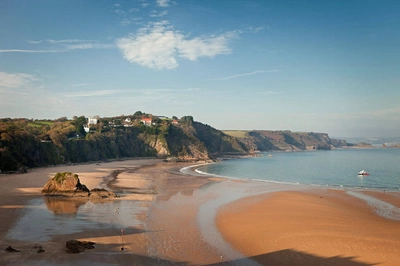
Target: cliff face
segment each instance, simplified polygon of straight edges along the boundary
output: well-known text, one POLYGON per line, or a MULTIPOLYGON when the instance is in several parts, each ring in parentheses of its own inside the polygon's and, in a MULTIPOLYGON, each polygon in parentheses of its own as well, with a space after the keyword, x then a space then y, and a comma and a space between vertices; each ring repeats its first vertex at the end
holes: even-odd
POLYGON ((82 119, 62 121, 45 121, 37 122, 25 119, 6 119, 0 120, 0 171, 8 171, 23 170, 27 167, 37 167, 55 164, 70 163, 78 163, 130 157, 152 157, 157 156, 161 158, 172 157, 185 161, 206 160, 222 155, 243 155, 257 151, 282 150, 316 150, 347 146, 346 141, 331 139, 324 133, 257 130, 253 131, 235 131, 236 135, 223 132, 212 127, 193 120, 191 116, 180 118, 179 123, 172 123, 172 120, 165 120, 157 119, 150 125, 146 126, 139 122, 116 126, 114 122, 119 118, 111 118, 105 119, 87 134, 82 132, 82 119))
POLYGON ((170 125, 167 134, 165 134, 165 137, 170 155, 174 156, 182 160, 189 161, 199 159, 203 160, 210 158, 209 152, 203 142, 194 136, 195 129, 190 125, 184 124, 182 125, 170 125))
POLYGON ((245 154, 249 152, 249 148, 245 144, 241 142, 236 138, 228 135, 219 130, 216 129, 208 125, 203 124, 198 122, 193 122, 192 126, 194 131, 193 130, 193 135, 204 144, 208 151, 211 155, 215 156, 223 154, 245 154))
POLYGON ((304 150, 329 150, 332 148, 338 148, 347 145, 346 141, 337 140, 333 140, 329 138, 328 134, 324 133, 304 132, 278 131, 255 130, 247 132, 244 137, 239 140, 251 149, 262 151, 275 150, 287 150, 291 151, 304 150))

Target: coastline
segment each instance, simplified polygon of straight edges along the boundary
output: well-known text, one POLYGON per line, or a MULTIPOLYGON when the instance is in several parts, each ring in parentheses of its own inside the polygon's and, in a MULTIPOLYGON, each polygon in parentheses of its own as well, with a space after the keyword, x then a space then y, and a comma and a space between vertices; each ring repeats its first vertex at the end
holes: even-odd
MULTIPOLYGON (((314 254, 313 260, 330 254, 318 254, 318 249, 314 243, 314 249, 292 252, 293 247, 288 247, 290 252, 282 254, 281 250, 269 251, 256 251, 259 241, 253 240, 247 243, 246 237, 252 232, 250 229, 242 230, 244 225, 253 225, 257 234, 262 236, 269 227, 255 222, 266 221, 263 217, 253 219, 247 211, 257 207, 268 208, 276 204, 293 203, 287 200, 288 195, 302 197, 307 204, 303 206, 297 205, 297 209, 304 213, 313 213, 304 207, 315 202, 315 195, 321 196, 326 204, 317 208, 318 212, 340 212, 344 207, 357 201, 356 210, 369 217, 364 223, 369 224, 377 219, 387 221, 371 211, 371 207, 362 200, 349 195, 344 191, 334 192, 328 189, 297 185, 292 185, 230 179, 204 175, 196 172, 193 163, 167 163, 160 160, 148 159, 45 168, 33 170, 27 174, 0 175, 0 214, 3 218, 0 227, 1 245, 3 249, 10 245, 22 252, 5 254, 0 257, 0 265, 65 265, 64 260, 81 266, 94 262, 98 265, 133 265, 156 265, 257 265, 264 263, 259 258, 260 254, 276 254, 280 266, 285 254, 289 254, 291 264, 298 261, 297 254, 314 254), (73 200, 67 203, 58 201, 53 202, 45 201, 40 191, 47 179, 58 171, 68 171, 78 173, 82 183, 91 188, 109 188, 118 194, 120 198, 102 203, 80 202, 73 200), (72 239, 91 241, 96 243, 94 250, 87 250, 78 255, 68 254, 65 250, 65 241, 72 239), (237 223, 227 230, 226 223, 221 224, 221 219, 226 220, 231 213, 240 214, 235 220, 246 219, 241 223, 237 223), (250 253, 242 246, 237 244, 234 233, 229 230, 240 232, 239 242, 253 249, 250 253), (39 245, 43 246, 46 252, 38 254, 33 247, 39 245), (188 172, 180 172, 183 167, 190 167, 188 172)), ((363 192, 366 195, 400 206, 398 193, 363 192)), ((280 208, 285 216, 279 220, 282 225, 293 220, 291 209, 280 208)), ((340 220, 333 220, 329 226, 344 228, 340 220)), ((304 221, 323 222, 323 214, 304 221)), ((296 226, 285 226, 283 233, 296 231, 296 226)), ((336 260, 333 265, 339 265, 344 260, 336 260)), ((347 253, 333 254, 341 258, 347 253)), ((362 258, 356 259, 354 263, 364 262, 362 258)), ((352 221, 348 216, 343 221, 352 221)), ((378 262, 385 261, 383 256, 378 262)), ((320 262, 330 262, 323 260, 316 260, 320 262)), ((370 263, 378 263, 375 259, 370 263)), ((350 254, 345 256, 358 256, 350 254)))

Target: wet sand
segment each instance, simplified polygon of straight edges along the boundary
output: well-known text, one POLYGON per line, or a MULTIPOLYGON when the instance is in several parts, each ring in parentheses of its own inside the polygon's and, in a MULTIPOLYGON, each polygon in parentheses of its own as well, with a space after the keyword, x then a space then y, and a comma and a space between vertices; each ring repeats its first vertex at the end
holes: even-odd
POLYGON ((399 193, 370 191, 364 192, 351 192, 375 197, 366 199, 371 200, 372 204, 363 199, 354 197, 345 191, 330 190, 281 192, 266 194, 242 199, 227 205, 219 212, 216 218, 217 225, 223 236, 228 241, 236 248, 263 265, 400 265, 400 211, 398 207, 400 202, 399 193), (380 216, 378 208, 385 208, 390 207, 388 212, 383 214, 387 217, 380 216))
MULTIPOLYGON (((90 263, 97 265, 297 265, 370 265, 375 262, 384 265, 397 265, 399 256, 399 221, 391 221, 376 214, 373 209, 381 206, 384 201, 399 207, 399 193, 365 192, 351 195, 343 191, 315 190, 309 187, 229 180, 204 176, 194 173, 182 173, 178 170, 191 165, 187 163, 165 163, 160 160, 130 160, 117 162, 35 169, 26 174, 0 175, 0 246, 4 250, 8 245, 21 251, 17 253, 3 252, 0 257, 0 265, 86 265, 90 263), (56 173, 65 171, 77 173, 82 183, 91 188, 106 188, 118 194, 120 198, 96 203, 85 200, 50 198, 40 195, 41 189, 48 179, 56 173), (65 249, 65 242, 72 239, 96 242, 95 249, 78 254, 68 254, 65 249), (362 195, 378 200, 367 204, 362 195), (45 253, 36 253, 38 245, 43 247, 45 253)), ((396 215, 396 209, 390 209, 391 204, 384 214, 396 215)))
MULTIPOLYGON (((229 245, 223 242, 217 247, 210 243, 210 236, 206 237, 208 228, 214 228, 214 214, 208 215, 209 211, 200 210, 203 205, 228 195, 224 201, 213 203, 210 209, 215 213, 217 208, 232 200, 229 192, 220 189, 234 187, 237 182, 223 184, 222 179, 193 175, 183 174, 178 170, 191 164, 185 163, 165 163, 160 160, 133 160, 129 161, 37 169, 26 174, 16 175, 0 175, 0 213, 2 220, 0 231, 0 244, 3 250, 9 245, 21 252, 15 253, 3 252, 0 257, 0 265, 86 265, 91 262, 97 265, 202 265, 218 263, 227 259, 223 250, 229 250, 229 245), (45 197, 39 193, 48 179, 56 173, 65 171, 77 173, 82 183, 91 189, 97 187, 109 189, 118 194, 120 198, 97 203, 86 200, 45 197), (95 242, 95 249, 78 254, 66 253, 65 242, 72 239, 95 242), (37 246, 42 246, 45 252, 37 254, 37 246), (199 213, 203 213, 202 217, 211 219, 199 219, 199 213)), ((244 257, 234 250, 232 259, 244 257)), ((212 238, 217 239, 218 235, 211 234, 212 238)), ((247 186, 236 186, 241 189, 247 186)))

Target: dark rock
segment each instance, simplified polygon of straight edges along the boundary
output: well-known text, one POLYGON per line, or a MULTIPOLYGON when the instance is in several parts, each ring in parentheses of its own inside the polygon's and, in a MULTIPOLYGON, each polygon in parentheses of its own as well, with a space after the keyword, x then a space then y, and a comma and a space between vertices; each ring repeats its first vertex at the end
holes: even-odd
POLYGON ((88 197, 90 192, 88 188, 85 185, 81 184, 79 178, 77 174, 73 174, 69 172, 65 172, 61 173, 58 173, 52 178, 47 181, 42 190, 42 194, 51 195, 55 196, 56 195, 65 196, 84 197, 88 197))
POLYGON ((94 242, 86 241, 70 240, 66 242, 66 246, 69 252, 74 253, 80 253, 84 251, 86 249, 94 249, 94 242))
POLYGON ((90 191, 90 200, 93 201, 98 201, 104 199, 115 198, 119 197, 114 193, 105 189, 101 189, 95 188, 90 191))
POLYGON ((42 253, 46 251, 41 247, 43 246, 33 246, 37 249, 37 253, 42 253))
POLYGON ((9 246, 3 251, 12 252, 20 252, 20 251, 15 249, 10 246, 9 246))

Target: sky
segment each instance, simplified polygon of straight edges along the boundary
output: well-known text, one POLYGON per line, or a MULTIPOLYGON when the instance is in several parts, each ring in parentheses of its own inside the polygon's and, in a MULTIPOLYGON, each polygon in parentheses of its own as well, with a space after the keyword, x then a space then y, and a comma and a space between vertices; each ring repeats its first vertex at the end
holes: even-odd
POLYGON ((305 1, 273 0, 140 0, 124 1, 98 0, 94 1, 72 0, 0 0, 0 117, 46 119, 65 117, 98 115, 104 117, 131 115, 137 111, 170 117, 192 115, 195 120, 222 130, 281 130, 323 132, 332 136, 355 137, 400 137, 400 0, 309 0, 305 1))

